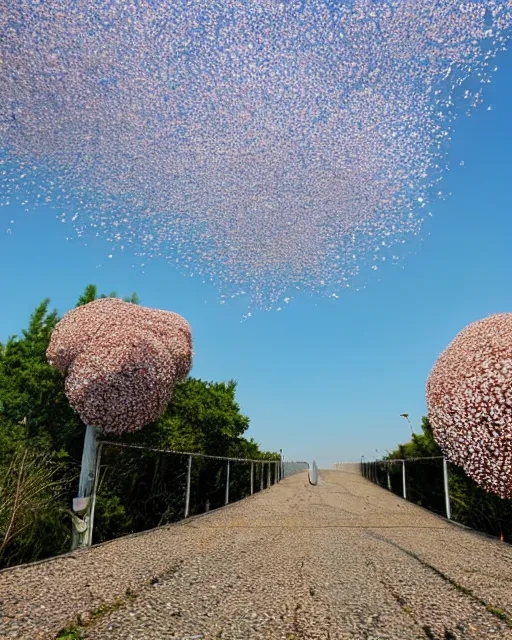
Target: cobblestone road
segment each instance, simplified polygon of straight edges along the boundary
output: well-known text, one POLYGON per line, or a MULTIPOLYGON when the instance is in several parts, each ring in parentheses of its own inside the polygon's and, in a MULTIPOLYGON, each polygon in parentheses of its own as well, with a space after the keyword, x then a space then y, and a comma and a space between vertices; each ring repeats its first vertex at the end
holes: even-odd
POLYGON ((4 612, 0 618, 0 638, 53 639, 58 631, 79 614, 86 620, 92 610, 102 605, 114 605, 90 621, 85 630, 89 640, 227 639, 232 640, 395 640, 512 639, 512 547, 457 527, 395 496, 352 473, 320 471, 320 485, 310 486, 305 473, 288 478, 269 490, 227 508, 184 523, 116 541, 35 566, 21 567, 0 573, 0 598, 4 612))

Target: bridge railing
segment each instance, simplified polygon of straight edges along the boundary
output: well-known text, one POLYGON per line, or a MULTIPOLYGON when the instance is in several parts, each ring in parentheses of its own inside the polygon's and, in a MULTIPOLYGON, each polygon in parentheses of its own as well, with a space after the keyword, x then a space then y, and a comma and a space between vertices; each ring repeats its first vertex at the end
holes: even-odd
POLYGON ((90 523, 89 543, 96 543, 175 522, 216 509, 262 491, 281 481, 285 477, 307 469, 307 463, 273 460, 235 458, 151 448, 135 445, 104 441, 99 441, 95 483, 92 499, 94 505, 90 523))
MULTIPOLYGON (((72 526, 83 533, 83 545, 88 546, 175 522, 216 509, 265 490, 291 475, 308 470, 308 463, 278 460, 237 458, 161 449, 108 441, 98 441, 90 515, 79 511, 73 512, 70 507, 78 482, 78 475, 68 476, 56 503, 49 503, 47 512, 33 514, 33 529, 38 539, 37 554, 27 552, 16 540, 0 554, 0 569, 62 555, 72 547, 71 534, 72 526)), ((20 475, 13 472, 13 483, 20 475)))
POLYGON ((447 462, 443 456, 417 458, 382 460, 361 463, 361 472, 364 477, 398 495, 451 520, 451 509, 447 462))
POLYGON ((464 473, 463 469, 451 463, 442 456, 366 461, 362 459, 360 463, 336 463, 333 468, 346 472, 358 470, 365 478, 405 499, 458 523, 499 538, 503 541, 512 542, 512 500, 504 500, 482 489, 464 473))

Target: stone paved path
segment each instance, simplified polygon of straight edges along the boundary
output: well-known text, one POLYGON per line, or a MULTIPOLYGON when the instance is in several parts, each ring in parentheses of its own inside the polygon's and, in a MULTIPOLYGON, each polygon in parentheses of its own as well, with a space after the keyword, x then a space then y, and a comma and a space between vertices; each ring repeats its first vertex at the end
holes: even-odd
POLYGON ((86 630, 88 640, 228 639, 233 640, 368 640, 483 639, 512 640, 512 547, 456 526, 398 498, 353 473, 320 470, 320 485, 311 486, 303 472, 252 498, 186 523, 123 539, 38 565, 22 567, 0 573, 0 599, 3 603, 3 615, 0 619, 0 638, 54 639, 56 632, 79 613, 84 617, 100 604, 118 602, 117 606, 92 620, 86 630))

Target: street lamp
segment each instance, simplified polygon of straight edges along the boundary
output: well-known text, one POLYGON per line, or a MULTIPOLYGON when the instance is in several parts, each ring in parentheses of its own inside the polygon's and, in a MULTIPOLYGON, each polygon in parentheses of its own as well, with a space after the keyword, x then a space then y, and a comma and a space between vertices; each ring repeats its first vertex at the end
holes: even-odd
POLYGON ((408 422, 411 430, 411 434, 414 435, 414 434, 411 422, 409 418, 409 414, 405 413, 403 413, 399 416, 405 418, 408 422))

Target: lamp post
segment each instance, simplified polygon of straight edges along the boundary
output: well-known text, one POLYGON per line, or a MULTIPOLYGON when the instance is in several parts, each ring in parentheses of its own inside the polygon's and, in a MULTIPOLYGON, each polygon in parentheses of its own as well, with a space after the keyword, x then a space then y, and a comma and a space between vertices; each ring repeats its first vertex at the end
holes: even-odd
POLYGON ((409 418, 409 414, 405 413, 403 413, 399 416, 405 418, 408 422, 411 430, 411 434, 414 435, 413 428, 411 422, 409 418))

